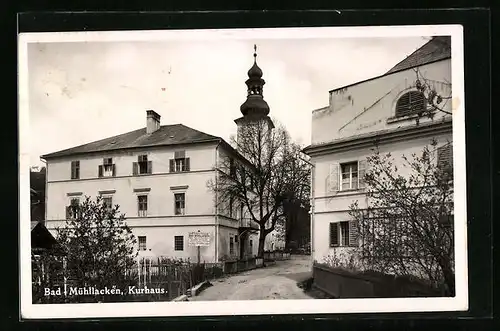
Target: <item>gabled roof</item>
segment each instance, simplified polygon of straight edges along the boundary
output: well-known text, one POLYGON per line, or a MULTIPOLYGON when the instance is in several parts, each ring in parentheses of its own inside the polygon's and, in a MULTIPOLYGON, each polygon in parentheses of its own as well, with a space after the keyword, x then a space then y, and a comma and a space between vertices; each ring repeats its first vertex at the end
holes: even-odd
POLYGON ((145 147, 164 146, 208 142, 216 142, 222 140, 222 138, 201 132, 181 124, 161 126, 158 130, 148 135, 145 128, 140 129, 119 135, 56 152, 41 156, 44 159, 96 152, 145 147))
POLYGON ((434 62, 451 58, 451 36, 436 36, 393 67, 387 72, 381 75, 363 80, 330 90, 329 92, 337 91, 363 83, 384 77, 390 74, 434 62))
POLYGON ((404 70, 440 60, 446 59, 451 57, 451 36, 435 36, 429 41, 393 67, 385 74, 387 74, 398 71, 404 70))

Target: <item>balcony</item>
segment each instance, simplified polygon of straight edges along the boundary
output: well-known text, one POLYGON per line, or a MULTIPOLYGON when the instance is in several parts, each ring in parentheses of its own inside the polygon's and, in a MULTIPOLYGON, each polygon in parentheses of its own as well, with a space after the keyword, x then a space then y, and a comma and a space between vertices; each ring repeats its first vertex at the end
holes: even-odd
POLYGON ((253 219, 249 218, 241 218, 239 222, 239 227, 240 231, 249 230, 259 230, 259 226, 253 219))

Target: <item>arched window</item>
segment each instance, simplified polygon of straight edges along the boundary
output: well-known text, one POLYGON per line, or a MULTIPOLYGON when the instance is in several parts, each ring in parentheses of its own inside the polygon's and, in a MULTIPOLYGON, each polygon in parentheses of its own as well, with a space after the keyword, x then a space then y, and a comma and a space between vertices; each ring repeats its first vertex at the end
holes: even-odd
POLYGON ((395 112, 396 117, 400 117, 410 115, 422 111, 424 111, 426 106, 425 97, 423 93, 416 91, 411 91, 406 93, 400 97, 396 104, 396 114, 395 112))

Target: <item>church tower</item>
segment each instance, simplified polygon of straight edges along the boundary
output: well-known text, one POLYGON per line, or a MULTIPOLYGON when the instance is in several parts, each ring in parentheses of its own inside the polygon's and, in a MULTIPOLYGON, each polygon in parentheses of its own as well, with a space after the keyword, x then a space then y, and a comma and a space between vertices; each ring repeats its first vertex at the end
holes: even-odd
POLYGON ((254 63, 248 72, 248 79, 244 82, 247 86, 247 100, 241 105, 240 110, 243 116, 235 120, 238 127, 237 134, 237 140, 239 145, 242 142, 243 138, 247 136, 251 127, 257 124, 261 124, 268 133, 273 129, 274 125, 270 117, 268 116, 270 109, 263 97, 263 87, 265 83, 264 79, 262 79, 263 73, 257 64, 256 60, 257 54, 257 48, 254 44, 254 63))

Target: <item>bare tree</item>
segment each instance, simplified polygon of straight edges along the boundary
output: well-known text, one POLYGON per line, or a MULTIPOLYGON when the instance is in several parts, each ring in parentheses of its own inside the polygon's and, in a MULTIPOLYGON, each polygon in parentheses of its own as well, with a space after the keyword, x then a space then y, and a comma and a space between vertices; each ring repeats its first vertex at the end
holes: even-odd
POLYGON ((422 74, 418 67, 412 70, 414 70, 416 78, 414 83, 417 90, 423 94, 425 100, 423 108, 419 108, 413 113, 417 115, 416 121, 418 125, 420 118, 426 117, 432 120, 436 114, 440 112, 447 115, 451 115, 452 113, 446 109, 446 104, 452 99, 451 88, 451 83, 447 81, 436 81, 428 79, 422 74), (440 85, 448 88, 445 89, 439 89, 435 87, 440 85))
POLYGON ((390 153, 383 155, 376 147, 373 154, 367 158, 368 166, 364 179, 367 187, 367 207, 362 209, 356 200, 350 207, 350 215, 357 221, 361 247, 358 251, 365 266, 370 269, 402 276, 416 276, 426 280, 435 287, 442 289, 445 295, 454 295, 455 284, 454 280, 453 227, 453 197, 451 147, 449 143, 437 148, 437 142, 433 139, 429 145, 424 147, 420 156, 414 153, 411 158, 403 157, 403 166, 409 170, 409 175, 402 175, 390 153))
POLYGON ((301 147, 291 141, 289 134, 282 125, 270 130, 263 120, 257 120, 248 124, 245 129, 238 132, 238 137, 230 142, 238 152, 239 157, 228 156, 223 158, 219 167, 220 175, 217 181, 209 181, 209 187, 217 193, 218 207, 232 211, 232 204, 240 202, 245 208, 245 217, 257 223, 259 227, 259 236, 258 255, 263 257, 265 239, 268 234, 275 230, 278 225, 285 220, 284 204, 288 202, 302 201, 304 203, 308 202, 310 186, 310 174, 308 166, 302 159, 301 147))

